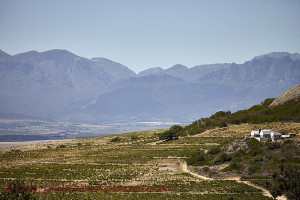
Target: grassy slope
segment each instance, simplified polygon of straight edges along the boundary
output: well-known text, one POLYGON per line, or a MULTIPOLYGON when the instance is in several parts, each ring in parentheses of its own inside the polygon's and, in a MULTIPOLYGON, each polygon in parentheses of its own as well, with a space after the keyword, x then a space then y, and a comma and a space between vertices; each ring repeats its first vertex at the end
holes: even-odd
POLYGON ((189 134, 190 135, 197 134, 209 129, 217 127, 225 127, 229 124, 235 124, 248 123, 257 124, 269 122, 289 122, 291 121, 296 122, 300 122, 300 100, 294 100, 294 99, 286 101, 285 103, 277 106, 269 106, 274 99, 267 99, 259 105, 256 105, 247 110, 243 110, 235 112, 236 113, 226 112, 220 111, 208 118, 202 118, 185 127, 185 128, 177 134, 184 136, 189 134))

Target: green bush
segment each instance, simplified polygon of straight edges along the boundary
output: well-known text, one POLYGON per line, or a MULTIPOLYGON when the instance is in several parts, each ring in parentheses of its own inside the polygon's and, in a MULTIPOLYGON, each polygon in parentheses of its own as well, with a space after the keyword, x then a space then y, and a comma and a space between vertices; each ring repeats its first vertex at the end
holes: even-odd
POLYGON ((271 150, 277 149, 281 147, 280 143, 274 142, 268 144, 268 149, 271 150))
POLYGON ((220 146, 215 146, 211 148, 207 153, 209 154, 213 154, 213 155, 217 154, 221 152, 221 150, 220 146))
POLYGON ((216 157, 212 160, 210 162, 211 165, 221 164, 229 161, 233 158, 232 157, 223 152, 224 153, 222 153, 216 157))
POLYGON ((251 165, 253 166, 248 167, 248 175, 252 175, 252 174, 261 172, 261 168, 260 167, 256 165, 251 165))
POLYGON ((240 157, 244 155, 246 153, 241 149, 237 150, 236 152, 234 152, 232 156, 235 157, 240 157))
POLYGON ((263 161, 263 156, 262 155, 258 155, 254 157, 254 162, 259 162, 263 161))
POLYGON ((120 142, 121 140, 122 139, 118 136, 116 137, 114 137, 114 138, 109 141, 111 142, 120 142))
POLYGON ((210 168, 209 167, 205 167, 201 169, 205 172, 209 172, 210 170, 210 168))
POLYGON ((159 139, 161 140, 170 141, 174 139, 177 139, 178 138, 178 134, 177 133, 181 131, 183 128, 181 126, 177 125, 173 125, 170 129, 166 131, 159 135, 159 139))
POLYGON ((284 165, 280 165, 279 170, 275 171, 272 176, 272 180, 271 182, 267 182, 267 186, 269 189, 274 198, 283 194, 285 194, 286 195, 288 199, 292 199, 299 200, 300 198, 300 167, 296 165, 286 164, 284 165))
POLYGON ((225 167, 223 171, 239 171, 243 169, 244 168, 243 164, 238 163, 234 162, 232 163, 228 166, 226 168, 225 167))
POLYGON ((195 165, 193 166, 202 165, 204 163, 205 159, 205 153, 202 151, 198 151, 194 153, 191 156, 186 159, 187 164, 190 165, 195 165))
POLYGON ((218 174, 218 172, 214 171, 211 172, 207 175, 210 177, 212 177, 214 175, 218 174))
POLYGON ((57 149, 61 148, 65 148, 67 146, 65 145, 60 145, 56 147, 57 149))
POLYGON ((132 135, 131 138, 132 141, 138 140, 138 136, 136 135, 132 135))

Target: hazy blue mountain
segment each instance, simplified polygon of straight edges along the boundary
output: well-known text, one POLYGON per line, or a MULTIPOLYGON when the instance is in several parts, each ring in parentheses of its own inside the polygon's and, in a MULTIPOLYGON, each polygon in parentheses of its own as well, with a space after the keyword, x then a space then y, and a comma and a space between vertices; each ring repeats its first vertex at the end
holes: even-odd
POLYGON ((135 72, 134 72, 124 65, 117 63, 105 58, 92 58, 93 64, 101 68, 112 75, 113 81, 114 81, 125 78, 134 77, 136 76, 135 72))
POLYGON ((270 54, 266 54, 265 56, 256 57, 250 61, 246 62, 243 64, 238 64, 232 63, 229 67, 210 73, 203 77, 198 80, 202 81, 206 80, 213 81, 231 81, 229 82, 238 81, 250 81, 255 84, 259 82, 280 81, 290 81, 296 83, 300 82, 300 60, 297 59, 293 60, 291 54, 285 54, 285 56, 278 56, 274 57, 274 53, 270 54))
POLYGON ((0 51, 0 60, 7 60, 12 58, 12 56, 8 54, 1 50, 0 51))
POLYGON ((150 69, 140 73, 138 78, 135 77, 118 81, 113 84, 110 88, 110 93, 105 94, 105 99, 100 97, 101 101, 97 101, 97 105, 91 105, 94 111, 109 113, 101 110, 101 104, 105 105, 106 111, 114 112, 118 112, 119 108, 115 105, 110 107, 107 102, 111 99, 117 99, 116 94, 120 94, 121 91, 134 91, 134 96, 132 92, 122 93, 122 97, 133 102, 139 99, 146 102, 145 107, 135 106, 131 103, 129 107, 135 111, 134 115, 137 119, 140 114, 144 113, 144 108, 147 107, 148 117, 153 118, 158 117, 165 118, 169 117, 183 121, 188 118, 195 118, 211 114, 219 110, 232 110, 234 111, 246 108, 254 104, 259 103, 266 98, 275 97, 300 82, 300 65, 299 60, 290 58, 296 54, 279 54, 271 53, 251 60, 242 64, 225 64, 203 65, 193 67, 189 69, 181 65, 176 65, 166 70, 156 69, 158 68, 150 69), (155 105, 144 100, 147 96, 148 101, 155 102, 155 105), (160 112, 154 112, 160 108, 160 112))
POLYGON ((284 57, 287 56, 291 58, 293 60, 300 60, 300 54, 298 53, 291 54, 287 52, 274 52, 270 53, 254 57, 251 61, 254 60, 258 60, 263 58, 264 57, 278 58, 276 59, 280 58, 279 59, 284 57))
POLYGON ((105 122, 115 122, 148 121, 152 120, 159 121, 167 120, 172 121, 188 122, 211 114, 219 110, 228 110, 235 111, 259 103, 266 98, 277 96, 300 82, 300 55, 283 52, 276 52, 256 57, 242 64, 228 63, 222 64, 200 65, 190 68, 179 64, 167 69, 157 68, 152 68, 141 72, 137 75, 127 67, 123 65, 104 58, 86 59, 65 50, 56 50, 41 52, 31 51, 12 56, 0 50, 0 113, 17 113, 25 115, 62 120, 94 122, 100 123, 105 122))
POLYGON ((138 74, 139 76, 154 75, 169 75, 171 76, 180 78, 188 82, 192 82, 197 80, 201 77, 211 72, 230 66, 230 64, 219 64, 201 65, 195 66, 191 68, 187 68, 186 66, 178 64, 171 67, 165 70, 159 67, 155 68, 151 68, 143 71, 138 74))
POLYGON ((74 113, 81 112, 94 100, 105 91, 110 84, 121 78, 135 76, 135 73, 123 65, 108 60, 100 61, 95 61, 80 57, 72 53, 65 50, 52 50, 41 53, 34 51, 27 52, 13 56, 12 58, 0 60, 0 83, 1 87, 0 94, 0 111, 5 113, 9 112, 25 114, 33 116, 37 116, 54 118, 73 115, 74 113))
POLYGON ((156 67, 154 68, 147 69, 143 71, 142 70, 139 74, 138 72, 138 76, 142 76, 153 75, 160 75, 164 74, 164 70, 160 67, 156 67))

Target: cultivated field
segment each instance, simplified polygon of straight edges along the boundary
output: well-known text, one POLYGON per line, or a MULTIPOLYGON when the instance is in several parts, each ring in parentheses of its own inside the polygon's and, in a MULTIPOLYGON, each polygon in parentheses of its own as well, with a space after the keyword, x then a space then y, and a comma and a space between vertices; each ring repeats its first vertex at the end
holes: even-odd
POLYGON ((17 189, 21 192, 30 193, 31 198, 52 199, 270 199, 260 189, 235 180, 205 180, 190 173, 191 167, 185 168, 185 158, 195 151, 201 149, 206 151, 216 145, 223 145, 234 140, 241 139, 248 135, 252 129, 267 128, 288 133, 300 133, 300 123, 270 123, 271 124, 248 125, 250 124, 235 125, 206 131, 201 134, 190 136, 167 142, 159 141, 157 135, 165 130, 156 130, 122 134, 118 135, 120 140, 112 141, 116 135, 68 141, 64 141, 42 144, 33 144, 25 146, 2 148, 0 158, 0 182, 2 187, 1 198, 11 194, 12 188, 19 184, 17 189))

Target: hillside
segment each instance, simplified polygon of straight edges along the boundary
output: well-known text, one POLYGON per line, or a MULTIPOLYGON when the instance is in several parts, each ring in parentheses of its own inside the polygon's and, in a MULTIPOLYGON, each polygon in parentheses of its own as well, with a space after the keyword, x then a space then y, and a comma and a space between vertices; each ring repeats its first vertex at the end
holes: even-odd
POLYGON ((300 84, 299 84, 285 92, 281 95, 279 96, 275 99, 274 100, 270 105, 271 106, 275 106, 281 104, 282 104, 287 101, 292 99, 296 100, 300 98, 300 84))
POLYGON ((263 102, 261 104, 253 106, 247 110, 241 110, 234 113, 221 111, 219 111, 207 118, 202 118, 185 127, 177 133, 182 136, 197 134, 209 129, 217 127, 225 127, 229 124, 237 124, 246 123, 259 124, 269 122, 300 122, 300 100, 291 98, 291 99, 287 98, 286 101, 281 104, 274 106, 270 106, 274 99, 267 99, 263 102))

